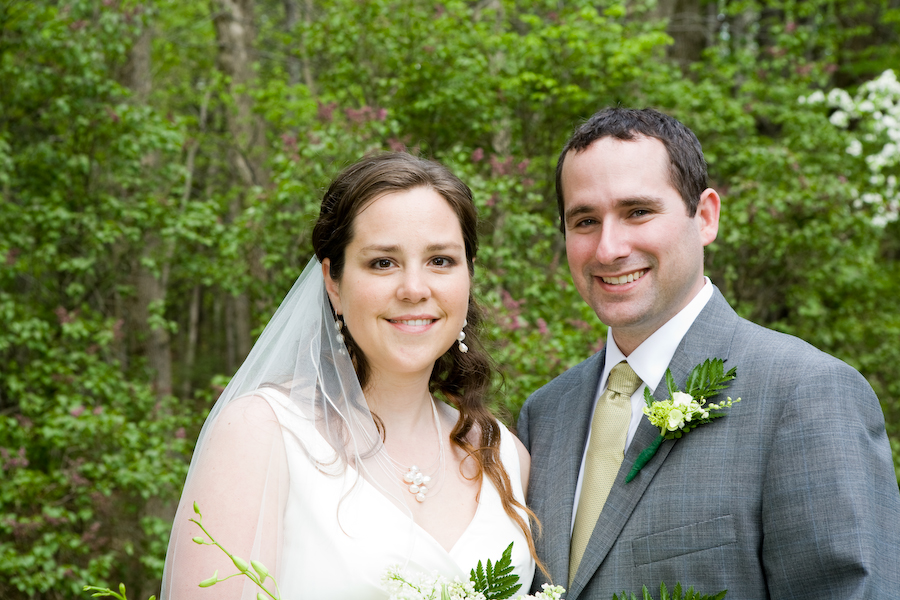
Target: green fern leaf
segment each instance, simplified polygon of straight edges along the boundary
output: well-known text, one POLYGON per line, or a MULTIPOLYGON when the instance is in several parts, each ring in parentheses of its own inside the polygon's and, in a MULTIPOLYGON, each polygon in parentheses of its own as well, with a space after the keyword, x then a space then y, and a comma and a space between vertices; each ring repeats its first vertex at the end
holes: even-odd
POLYGON ((666 384, 670 399, 675 396, 674 395, 678 390, 673 377, 670 370, 667 368, 665 375, 666 384))
POLYGON ((475 590, 482 593, 487 600, 504 600, 512 597, 522 586, 518 583, 519 577, 513 571, 511 555, 513 544, 512 542, 506 549, 499 560, 493 563, 488 559, 485 567, 479 560, 475 569, 470 570, 470 579, 475 586, 475 590))
MULTIPOLYGON (((660 600, 670 600, 667 588, 664 582, 660 585, 660 600)), ((680 587, 676 583, 676 594, 680 591, 680 587)), ((676 600, 680 600, 680 598, 676 595, 676 600)))
POLYGON ((487 586, 487 580, 481 560, 479 560, 475 568, 470 571, 470 579, 475 586, 476 590, 484 590, 487 586))
MULTIPOLYGON (((714 595, 702 595, 694 591, 693 587, 688 588, 685 593, 680 583, 676 583, 671 596, 664 582, 660 584, 660 596, 659 600, 724 600, 727 590, 724 590, 714 595)), ((642 586, 643 600, 654 600, 646 586, 642 586)), ((629 600, 629 594, 623 590, 621 598, 614 593, 612 600, 629 600)), ((630 593, 630 600, 638 600, 634 593, 630 593)))

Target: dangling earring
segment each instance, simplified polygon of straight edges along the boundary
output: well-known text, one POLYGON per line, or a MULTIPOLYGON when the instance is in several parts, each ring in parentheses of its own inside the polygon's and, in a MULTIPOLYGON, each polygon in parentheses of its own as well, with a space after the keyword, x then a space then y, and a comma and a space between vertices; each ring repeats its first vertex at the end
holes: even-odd
POLYGON ((344 351, 343 348, 345 341, 342 331, 344 324, 339 315, 336 318, 334 325, 336 332, 335 339, 338 344, 338 353, 343 355, 344 351))
MULTIPOLYGON (((463 353, 468 353, 468 347, 463 341, 466 336, 465 331, 461 330, 457 338, 459 351, 463 353)), ((467 320, 464 320, 463 329, 467 324, 467 320)))

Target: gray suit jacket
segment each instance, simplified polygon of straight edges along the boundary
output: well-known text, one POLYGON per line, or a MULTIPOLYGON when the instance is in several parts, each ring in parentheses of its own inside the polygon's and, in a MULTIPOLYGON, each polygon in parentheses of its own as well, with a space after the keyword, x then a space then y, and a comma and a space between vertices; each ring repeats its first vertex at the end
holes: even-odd
MULTIPOLYGON (((743 399, 725 411, 727 415, 695 429, 680 439, 665 441, 651 461, 630 484, 623 481, 638 453, 660 433, 646 418, 641 421, 566 598, 610 600, 615 592, 639 593, 644 584, 656 595, 661 581, 671 590, 677 581, 707 595, 726 589, 733 600, 900 598, 900 497, 881 407, 867 381, 851 367, 796 338, 769 330, 739 318, 717 290, 684 338, 669 365, 676 382, 682 388, 690 369, 709 357, 726 359, 726 368, 737 367, 737 376, 723 396, 743 399)), ((554 582, 567 587, 570 531, 576 483, 604 355, 602 351, 535 391, 522 408, 517 432, 532 455, 528 500, 544 530, 535 542, 554 582)), ((665 399, 665 384, 659 384, 654 397, 665 399)), ((533 590, 544 581, 538 573, 533 590)))

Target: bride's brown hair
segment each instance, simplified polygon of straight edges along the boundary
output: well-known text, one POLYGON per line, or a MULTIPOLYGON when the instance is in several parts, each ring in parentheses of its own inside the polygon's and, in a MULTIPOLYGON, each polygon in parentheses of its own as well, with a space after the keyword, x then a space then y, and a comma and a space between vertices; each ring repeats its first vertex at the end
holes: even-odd
MULTIPOLYGON (((404 153, 385 153, 364 158, 339 174, 324 195, 319 216, 312 233, 313 248, 320 263, 329 258, 331 279, 340 281, 345 263, 345 249, 352 239, 354 219, 364 208, 386 194, 422 187, 433 190, 446 200, 458 218, 462 232, 469 275, 474 275, 474 261, 478 247, 476 210, 470 188, 441 164, 404 153)), ((529 522, 539 526, 532 512, 514 498, 509 476, 500 460, 500 426, 485 405, 485 399, 491 387, 495 365, 478 338, 482 328, 482 312, 470 290, 465 329, 468 352, 462 353, 456 344, 435 361, 429 384, 430 392, 438 393, 459 410, 459 417, 450 435, 451 441, 473 459, 477 468, 474 477, 487 476, 499 492, 504 510, 525 534, 531 553, 543 572, 544 568, 537 558, 529 522), (478 447, 467 440, 473 429, 480 434, 478 447), (522 517, 517 508, 525 512, 528 522, 522 517)), ((368 361, 345 326, 342 331, 362 388, 366 386, 370 375, 368 361)))

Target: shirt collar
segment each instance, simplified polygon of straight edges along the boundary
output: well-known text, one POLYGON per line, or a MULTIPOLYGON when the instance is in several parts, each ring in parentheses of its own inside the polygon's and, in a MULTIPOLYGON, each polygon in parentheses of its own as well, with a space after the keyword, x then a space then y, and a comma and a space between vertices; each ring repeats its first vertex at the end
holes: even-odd
POLYGON ((678 313, 645 340, 626 358, 614 341, 612 328, 609 328, 607 335, 606 358, 598 390, 605 389, 610 369, 625 359, 641 380, 651 391, 655 391, 672 359, 676 350, 682 339, 712 296, 713 287, 708 277, 704 277, 704 285, 692 300, 678 313))

